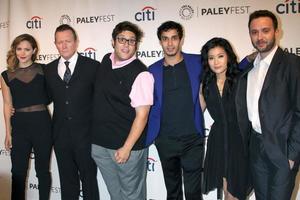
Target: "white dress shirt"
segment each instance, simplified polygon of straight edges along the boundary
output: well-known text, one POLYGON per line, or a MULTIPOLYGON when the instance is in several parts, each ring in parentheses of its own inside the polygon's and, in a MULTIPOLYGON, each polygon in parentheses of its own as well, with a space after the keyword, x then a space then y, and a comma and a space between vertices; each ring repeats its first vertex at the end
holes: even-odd
POLYGON ((69 62, 69 67, 71 72, 71 76, 73 74, 75 67, 78 57, 78 53, 76 53, 68 60, 66 60, 62 57, 61 56, 58 64, 58 74, 63 81, 65 70, 66 72, 66 66, 64 62, 67 61, 69 62))
POLYGON ((252 124, 252 128, 258 133, 262 133, 260 120, 259 116, 259 112, 258 103, 263 85, 264 81, 270 65, 278 46, 276 45, 270 53, 263 59, 262 59, 260 54, 258 54, 254 61, 254 66, 250 71, 248 74, 247 81, 247 105, 248 117, 252 124))

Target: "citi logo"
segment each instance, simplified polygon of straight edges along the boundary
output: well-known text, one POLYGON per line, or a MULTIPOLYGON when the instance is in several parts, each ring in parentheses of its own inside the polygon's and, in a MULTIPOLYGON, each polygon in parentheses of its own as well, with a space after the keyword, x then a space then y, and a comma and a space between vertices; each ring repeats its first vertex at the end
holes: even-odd
POLYGON ((26 27, 29 29, 41 29, 42 25, 42 18, 38 16, 33 16, 31 19, 26 22, 26 27))
POLYGON ((284 2, 277 5, 276 8, 277 13, 282 14, 293 14, 300 13, 300 0, 297 1, 293 0, 285 0, 284 2))
POLYGON ((96 60, 96 49, 92 48, 93 47, 89 47, 85 49, 84 52, 79 53, 83 56, 88 57, 92 59, 96 60))
POLYGON ((135 20, 138 21, 154 21, 155 19, 155 12, 156 8, 155 10, 154 8, 150 6, 147 6, 143 8, 142 11, 136 13, 135 16, 135 20))
POLYGON ((157 162, 154 158, 148 157, 147 162, 147 171, 151 171, 154 172, 155 170, 155 163, 157 162))

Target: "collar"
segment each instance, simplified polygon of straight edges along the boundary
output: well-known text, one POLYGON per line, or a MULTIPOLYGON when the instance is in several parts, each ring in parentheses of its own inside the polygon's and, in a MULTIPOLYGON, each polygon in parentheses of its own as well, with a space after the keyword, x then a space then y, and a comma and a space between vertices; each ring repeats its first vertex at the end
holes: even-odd
POLYGON ((254 64, 254 66, 257 66, 258 65, 260 61, 262 61, 268 65, 269 67, 270 65, 272 60, 278 48, 278 45, 276 45, 270 53, 263 59, 261 59, 261 57, 260 52, 255 59, 254 64))
POLYGON ((62 57, 60 57, 59 63, 64 63, 65 61, 69 61, 71 63, 76 63, 76 62, 78 58, 78 53, 77 52, 75 53, 74 54, 69 60, 67 60, 62 57))
POLYGON ((110 56, 110 59, 112 63, 112 69, 115 69, 123 67, 127 65, 132 62, 132 61, 136 59, 136 55, 134 55, 130 58, 126 60, 122 61, 116 61, 115 58, 115 54, 113 51, 110 56))

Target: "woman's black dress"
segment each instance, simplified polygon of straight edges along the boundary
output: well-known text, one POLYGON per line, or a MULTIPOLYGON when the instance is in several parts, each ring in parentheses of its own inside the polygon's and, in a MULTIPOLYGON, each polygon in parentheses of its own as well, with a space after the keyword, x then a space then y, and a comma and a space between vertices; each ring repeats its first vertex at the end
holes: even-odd
POLYGON ((204 194, 216 188, 223 188, 223 177, 227 179, 228 186, 227 187, 229 192, 240 200, 244 200, 249 192, 249 179, 248 174, 250 173, 248 169, 248 160, 244 150, 242 137, 239 131, 236 115, 235 104, 235 85, 229 89, 228 82, 225 82, 222 96, 220 95, 215 79, 208 84, 208 90, 207 95, 205 98, 207 108, 214 122, 211 127, 207 143, 207 148, 204 166, 204 194))

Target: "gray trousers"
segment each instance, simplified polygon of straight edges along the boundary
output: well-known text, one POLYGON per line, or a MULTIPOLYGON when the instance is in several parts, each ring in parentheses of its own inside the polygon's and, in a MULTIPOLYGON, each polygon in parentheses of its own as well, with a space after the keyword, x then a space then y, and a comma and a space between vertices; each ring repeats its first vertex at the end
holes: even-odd
POLYGON ((111 198, 111 200, 146 200, 146 178, 147 170, 146 166, 148 153, 148 148, 140 150, 132 151, 129 158, 127 162, 123 164, 116 163, 114 155, 116 150, 109 149, 93 144, 92 145, 92 157, 95 161, 101 173, 111 198))

